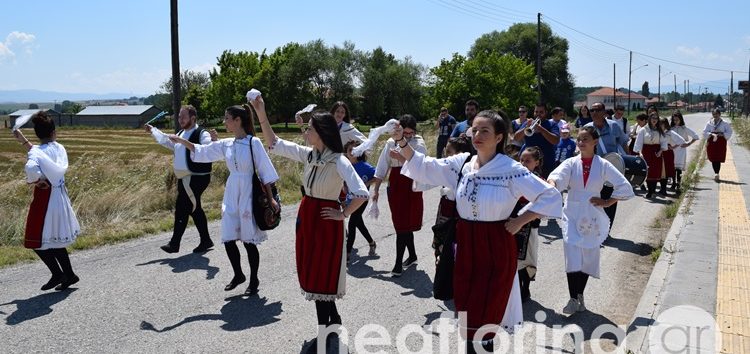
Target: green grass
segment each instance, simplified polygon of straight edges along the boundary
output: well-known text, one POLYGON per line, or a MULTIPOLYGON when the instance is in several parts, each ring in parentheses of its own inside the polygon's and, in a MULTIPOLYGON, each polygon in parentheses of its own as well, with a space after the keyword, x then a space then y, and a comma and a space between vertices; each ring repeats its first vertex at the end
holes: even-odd
POLYGON ((734 131, 738 136, 740 140, 741 144, 747 148, 750 148, 750 118, 743 118, 739 117, 732 120, 732 126, 734 131))

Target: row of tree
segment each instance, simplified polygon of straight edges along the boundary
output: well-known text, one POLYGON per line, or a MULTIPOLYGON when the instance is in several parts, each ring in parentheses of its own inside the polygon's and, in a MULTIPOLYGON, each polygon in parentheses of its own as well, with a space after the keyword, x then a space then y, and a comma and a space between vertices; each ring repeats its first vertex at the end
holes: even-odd
MULTIPOLYGON (((347 41, 341 46, 327 46, 321 39, 303 44, 289 43, 270 53, 224 51, 217 59, 217 67, 207 74, 188 71, 182 72, 180 94, 184 102, 196 106, 204 117, 220 117, 227 106, 244 102, 245 91, 253 87, 263 91, 268 109, 277 121, 291 121, 295 112, 309 103, 316 103, 322 108, 328 108, 336 101, 345 101, 353 114, 360 122, 379 124, 392 117, 408 112, 420 119, 437 115, 442 105, 455 115, 462 116, 465 100, 472 98, 478 100, 483 108, 499 108, 508 111, 520 105, 532 105, 539 100, 535 79, 536 43, 536 24, 515 24, 506 31, 489 33, 478 38, 467 55, 453 54, 450 59, 443 59, 437 67, 428 68, 407 58, 399 59, 379 47, 367 52, 357 49, 353 43, 347 41)), ((542 77, 541 98, 548 104, 562 106, 572 112, 573 80, 567 69, 567 41, 553 34, 550 28, 545 25, 542 29, 542 77)), ((169 111, 171 101, 172 83, 170 78, 160 88, 160 92, 147 98, 145 102, 169 111)))

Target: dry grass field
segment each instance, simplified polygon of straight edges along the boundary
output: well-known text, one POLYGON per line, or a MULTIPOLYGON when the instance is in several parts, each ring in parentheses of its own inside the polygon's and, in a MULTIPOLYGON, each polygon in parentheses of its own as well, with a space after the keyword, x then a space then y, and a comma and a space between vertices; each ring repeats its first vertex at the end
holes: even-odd
MULTIPOLYGON (((60 128, 58 132, 58 142, 64 145, 69 155, 69 167, 66 177, 66 186, 82 227, 82 234, 74 244, 72 249, 85 249, 171 229, 173 222, 173 208, 176 195, 176 182, 172 169, 172 152, 156 144, 150 135, 141 130, 95 129, 70 129, 60 128)), ((26 152, 14 139, 9 130, 0 135, 0 188, 3 192, 0 209, 0 267, 36 258, 32 251, 23 248, 22 243, 26 216, 31 197, 31 187, 26 184, 23 169, 26 159, 26 152)), ((300 198, 299 188, 302 165, 276 156, 270 156, 281 178, 279 186, 283 205, 294 205, 300 198)), ((223 188, 228 172, 224 162, 214 163, 214 171, 210 185, 201 200, 209 219, 219 219, 223 188)), ((434 130, 427 128, 424 134, 430 153, 434 155, 435 143, 434 130)), ((281 136, 301 143, 301 134, 287 133, 281 136)), ((34 143, 38 142, 32 129, 24 129, 24 134, 34 143)), ((374 165, 381 150, 377 150, 368 158, 374 165)), ((220 133, 220 137, 229 137, 227 133, 220 133)))

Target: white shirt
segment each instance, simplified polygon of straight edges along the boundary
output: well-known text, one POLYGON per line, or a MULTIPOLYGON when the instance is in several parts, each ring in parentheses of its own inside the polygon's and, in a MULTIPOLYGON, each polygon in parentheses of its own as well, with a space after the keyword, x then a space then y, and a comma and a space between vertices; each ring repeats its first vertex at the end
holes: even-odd
POLYGON ((434 185, 457 185, 459 170, 463 167, 463 176, 456 189, 457 210, 462 219, 476 221, 501 221, 509 218, 519 198, 523 196, 530 202, 525 209, 538 213, 545 217, 560 218, 562 214, 562 199, 560 193, 553 187, 529 171, 519 163, 502 154, 498 154, 490 161, 480 168, 475 168, 477 156, 473 156, 469 162, 463 165, 469 153, 461 153, 446 158, 436 159, 415 151, 413 157, 403 165, 402 174, 418 182, 434 185))
MULTIPOLYGON (((186 149, 183 145, 178 143, 176 144, 169 140, 168 136, 155 127, 151 128, 151 134, 159 144, 169 149, 174 151, 173 167, 175 171, 189 171, 187 163, 187 158, 186 149)), ((206 145, 211 143, 211 138, 209 132, 204 129, 200 137, 200 145, 206 145)), ((178 134, 181 138, 188 139, 193 132, 199 127, 196 125, 189 130, 185 130, 178 134)))
MULTIPOLYGON (((385 179, 391 167, 401 167, 403 164, 398 160, 390 157, 389 152, 393 149, 399 150, 401 149, 396 147, 396 142, 391 138, 389 138, 386 143, 379 157, 376 167, 375 177, 381 179, 385 179)), ((413 150, 423 154, 427 154, 426 146, 422 137, 418 135, 408 141, 408 143, 413 150)))
POLYGON ((643 145, 649 145, 660 144, 660 151, 666 151, 668 148, 668 138, 664 135, 660 134, 658 130, 651 130, 648 126, 644 126, 643 128, 638 131, 635 143, 632 151, 638 152, 642 152, 643 145))
POLYGON ((627 123, 624 119, 623 120, 624 116, 619 119, 614 116, 610 119, 612 120, 619 125, 621 131, 626 132, 630 131, 629 130, 627 124, 627 123))
POLYGON ((716 124, 713 118, 708 121, 703 131, 703 137, 708 138, 711 133, 723 133, 725 139, 729 140, 733 133, 731 126, 728 122, 722 119, 719 120, 716 124))

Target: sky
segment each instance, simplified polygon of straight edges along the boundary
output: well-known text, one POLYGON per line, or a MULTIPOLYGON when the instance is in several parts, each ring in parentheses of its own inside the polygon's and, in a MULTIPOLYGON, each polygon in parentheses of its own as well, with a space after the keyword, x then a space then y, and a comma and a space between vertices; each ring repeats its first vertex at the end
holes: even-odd
MULTIPOLYGON (((208 72, 223 50, 269 52, 289 42, 306 42, 322 38, 328 45, 340 45, 345 41, 352 41, 358 50, 371 51, 379 46, 399 58, 408 58, 432 68, 454 53, 466 54, 477 37, 494 30, 503 31, 516 22, 536 22, 536 13, 542 13, 542 21, 550 25, 554 33, 569 40, 569 70, 574 77, 576 86, 612 86, 615 63, 617 87, 628 87, 629 50, 633 51, 631 88, 638 91, 646 80, 652 92, 657 92, 658 67, 661 63, 662 91, 673 91, 676 74, 678 92, 683 92, 683 80, 690 80, 691 91, 706 90, 721 94, 728 90, 731 69, 735 71, 735 91, 737 79, 747 80, 750 55, 750 28, 747 17, 750 12, 750 1, 579 1, 403 0, 323 0, 317 1, 179 0, 180 68, 208 72), (721 70, 709 70, 667 62, 662 60, 721 70)), ((169 0, 88 1, 80 0, 4 0, 0 18, 0 90, 34 89, 38 90, 103 94, 115 92, 139 96, 153 94, 171 74, 169 0)))

